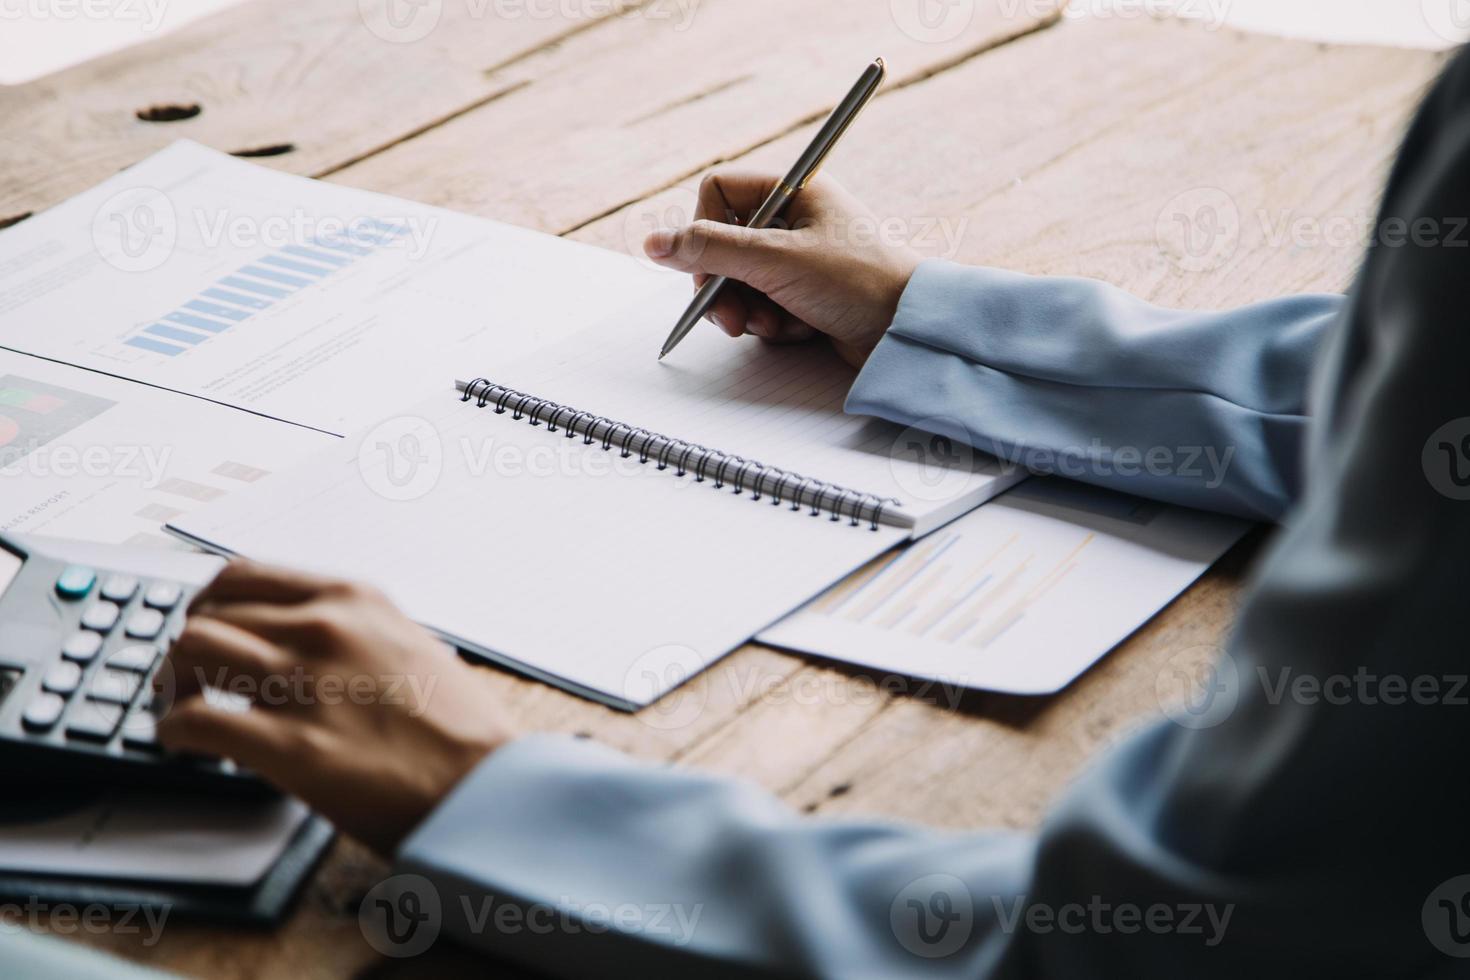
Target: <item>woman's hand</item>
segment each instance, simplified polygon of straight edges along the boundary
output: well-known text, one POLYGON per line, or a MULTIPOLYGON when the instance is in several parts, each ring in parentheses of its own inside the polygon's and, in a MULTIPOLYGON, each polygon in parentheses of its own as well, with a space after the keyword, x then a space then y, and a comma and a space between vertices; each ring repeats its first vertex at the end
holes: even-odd
POLYGON ((369 587, 235 561, 196 597, 183 632, 170 651, 168 663, 176 689, 174 705, 158 723, 159 738, 168 748, 231 758, 310 804, 347 832, 388 854, 482 758, 506 741, 510 734, 498 723, 487 677, 397 610, 387 599, 369 587), (205 687, 238 695, 234 708, 200 689, 205 687))
POLYGON ((901 295, 921 258, 911 247, 883 243, 883 222, 832 179, 815 178, 796 196, 777 227, 756 231, 742 226, 779 182, 773 175, 715 174, 703 180, 694 224, 685 228, 657 231, 644 242, 647 255, 664 266, 694 273, 696 289, 711 275, 725 275, 738 282, 723 290, 708 316, 732 338, 747 332, 774 342, 799 342, 819 333, 828 336, 845 359, 860 368, 892 322, 901 295))

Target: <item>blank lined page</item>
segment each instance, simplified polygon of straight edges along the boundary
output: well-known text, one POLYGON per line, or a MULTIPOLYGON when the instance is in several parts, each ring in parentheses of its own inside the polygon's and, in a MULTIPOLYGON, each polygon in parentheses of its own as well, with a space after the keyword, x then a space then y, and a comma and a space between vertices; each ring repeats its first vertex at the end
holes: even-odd
POLYGON ((930 452, 928 438, 882 421, 844 414, 842 406, 856 374, 824 341, 775 347, 750 336, 733 341, 709 324, 702 324, 661 363, 655 357, 663 333, 688 301, 687 288, 660 294, 652 307, 629 311, 505 367, 467 365, 469 374, 583 411, 853 490, 900 501, 903 509, 919 519, 942 511, 954 517, 1018 481, 1020 474, 1005 478, 993 458, 970 452, 930 452))

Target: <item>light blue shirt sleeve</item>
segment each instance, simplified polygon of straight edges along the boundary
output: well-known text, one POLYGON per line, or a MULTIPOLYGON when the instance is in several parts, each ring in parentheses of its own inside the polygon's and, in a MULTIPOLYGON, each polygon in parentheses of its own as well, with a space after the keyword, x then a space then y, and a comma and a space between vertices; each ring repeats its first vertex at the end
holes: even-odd
POLYGON ((1344 308, 1340 295, 1297 296, 1223 312, 1182 312, 1151 305, 1105 283, 1084 279, 1050 278, 934 261, 920 265, 901 299, 895 320, 852 387, 847 410, 938 432, 1000 457, 1005 463, 1161 500, 1255 519, 1277 521, 1300 493, 1308 382, 1317 348, 1344 308))
MULTIPOLYGON (((988 273, 995 292, 974 289, 969 272, 926 266, 857 401, 906 420, 941 411, 984 421, 984 437, 1006 445, 1063 445, 1095 432, 1116 441, 1216 438, 1248 462, 1218 489, 1159 481, 1160 492, 1273 517, 1292 496, 1303 447, 1301 363, 1335 319, 1312 389, 1311 483, 1255 573, 1227 649, 1194 698, 1099 759, 1066 791, 1037 834, 946 833, 874 820, 806 820, 754 786, 695 772, 640 764, 585 741, 532 736, 499 751, 477 768, 403 844, 398 863, 432 883, 451 934, 554 975, 723 976, 766 974, 852 978, 1251 978, 1463 976, 1470 952, 1470 787, 1460 762, 1470 695, 1462 620, 1470 579, 1470 329, 1466 247, 1428 235, 1372 247, 1349 302, 1306 298, 1236 316, 1153 313, 1095 284, 1026 282, 988 273), (1123 306, 1154 326, 1138 336, 1123 306), (1043 439, 1028 426, 1030 415, 1050 420, 1043 439), (1047 315, 1012 308, 1025 295, 1047 315), (517 914, 488 916, 486 902, 517 914)), ((1410 132, 1384 201, 1384 228, 1470 214, 1470 53, 1456 59, 1410 132)), ((953 758, 953 779, 978 780, 985 772, 953 758)))

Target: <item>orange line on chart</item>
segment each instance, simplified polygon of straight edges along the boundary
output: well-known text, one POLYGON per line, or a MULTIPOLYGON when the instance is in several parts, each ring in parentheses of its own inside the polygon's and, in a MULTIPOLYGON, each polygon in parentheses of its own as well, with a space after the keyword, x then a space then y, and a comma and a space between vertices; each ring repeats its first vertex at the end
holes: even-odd
POLYGON ((913 635, 922 636, 957 608, 992 576, 986 571, 990 565, 1019 539, 1020 535, 1017 531, 989 555, 976 567, 963 586, 952 591, 941 604, 913 625, 909 631, 913 635))
POLYGON ((928 539, 905 555, 903 567, 894 566, 892 574, 846 616, 848 620, 856 622, 861 621, 878 609, 924 570, 940 553, 959 538, 953 533, 945 536, 928 539))
POLYGON ((816 600, 811 607, 812 612, 827 614, 833 612, 854 594, 906 554, 903 548, 896 548, 874 559, 816 600))
POLYGON ((1012 587, 1022 575, 1034 556, 1029 556, 1011 569, 995 587, 972 603, 956 623, 941 633, 940 639, 947 642, 955 642, 977 624, 985 609, 1012 587))

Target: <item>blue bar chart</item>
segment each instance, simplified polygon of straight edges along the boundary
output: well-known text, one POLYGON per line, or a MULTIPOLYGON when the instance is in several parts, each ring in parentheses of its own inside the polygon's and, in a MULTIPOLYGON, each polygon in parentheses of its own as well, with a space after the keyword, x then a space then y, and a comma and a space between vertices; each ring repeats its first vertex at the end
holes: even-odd
POLYGON ((175 357, 187 353, 215 336, 234 329, 247 329, 251 318, 271 310, 275 305, 328 280, 375 252, 393 245, 407 233, 405 227, 376 219, 364 219, 354 223, 351 230, 337 235, 315 235, 302 244, 290 244, 261 255, 215 282, 123 340, 126 346, 153 354, 175 357))

